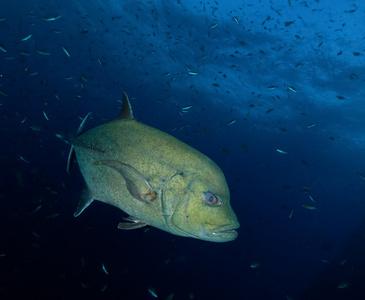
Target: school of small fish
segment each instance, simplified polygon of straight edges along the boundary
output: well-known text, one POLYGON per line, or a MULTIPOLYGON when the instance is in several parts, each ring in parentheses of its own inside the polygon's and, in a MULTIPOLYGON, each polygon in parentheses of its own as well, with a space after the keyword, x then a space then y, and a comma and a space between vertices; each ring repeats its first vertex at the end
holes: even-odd
MULTIPOLYGON (((133 89, 148 89, 148 85, 162 87, 162 94, 152 98, 154 104, 171 108, 171 114, 175 119, 168 130, 181 136, 192 134, 212 136, 218 126, 226 134, 233 132, 238 139, 239 150, 233 145, 219 145, 220 151, 228 156, 237 151, 244 159, 257 151, 254 144, 244 141, 245 137, 236 133, 247 126, 254 128, 265 128, 279 133, 284 137, 298 129, 287 127, 284 119, 277 123, 271 122, 287 112, 288 107, 297 112, 299 131, 315 135, 325 132, 328 125, 312 112, 303 110, 300 101, 310 94, 302 77, 284 79, 277 75, 283 67, 299 73, 309 66, 305 56, 299 56, 287 63, 287 59, 298 49, 297 45, 305 44, 312 49, 311 54, 319 59, 332 52, 340 60, 349 57, 355 60, 354 65, 363 65, 364 49, 356 49, 356 44, 346 47, 333 41, 347 39, 350 17, 358 15, 359 10, 355 2, 349 3, 346 10, 341 11, 341 21, 328 14, 318 1, 318 6, 314 6, 308 1, 296 2, 289 0, 283 4, 291 9, 298 8, 296 15, 286 14, 278 4, 268 3, 269 13, 261 17, 261 22, 251 22, 250 14, 256 14, 253 4, 244 3, 238 8, 226 10, 221 1, 198 1, 191 10, 197 14, 197 29, 183 22, 188 10, 182 5, 183 1, 177 0, 177 6, 165 3, 164 11, 153 2, 143 3, 137 0, 135 9, 123 6, 106 17, 102 14, 96 18, 78 7, 74 13, 78 18, 77 24, 70 33, 65 26, 71 19, 61 5, 53 11, 37 6, 19 19, 26 24, 18 30, 12 40, 0 35, 0 61, 11 63, 21 62, 16 68, 14 78, 6 68, 0 68, 0 107, 6 111, 9 103, 19 95, 11 83, 15 79, 24 80, 23 96, 38 92, 40 103, 36 115, 28 114, 26 107, 19 106, 15 114, 19 127, 28 135, 37 139, 50 133, 51 139, 68 144, 70 136, 66 130, 56 126, 61 118, 58 109, 62 106, 68 106, 71 112, 80 113, 80 103, 87 101, 99 101, 105 90, 89 100, 91 88, 98 85, 98 76, 105 76, 112 85, 121 85, 121 74, 125 73, 140 82, 133 89), (315 32, 300 30, 297 23, 308 24, 307 14, 312 17, 323 16, 328 19, 329 29, 336 34, 332 39, 326 30, 315 32), (264 45, 260 48, 251 47, 257 37, 271 36, 280 31, 285 32, 289 39, 272 42, 268 48, 264 45), (164 17, 179 6, 183 17, 170 24, 163 23, 164 17), (241 74, 246 72, 252 74, 255 89, 248 93, 245 87, 249 85, 241 74), (190 92, 189 97, 170 100, 183 89, 190 92), (108 75, 103 71, 114 64, 119 70, 108 75), (57 83, 58 79, 69 86, 67 91, 60 89, 57 83), (219 116, 210 114, 217 105, 223 111, 219 116), (107 43, 104 36, 119 42, 118 47, 107 43), (84 44, 83 48, 76 47, 72 39, 80 39, 84 44), (148 28, 140 37, 137 33, 140 25, 148 28), (123 42, 136 34, 134 45, 123 42), (142 13, 147 7, 151 18, 143 18, 142 13), (205 95, 215 95, 212 101, 208 106, 205 95), (102 51, 93 49, 94 43, 101 43, 102 51), (137 61, 146 66, 143 72, 137 68, 137 61), (142 82, 144 77, 153 78, 148 84, 142 82), (166 60, 164 64, 158 63, 162 56, 166 60), (65 66, 60 73, 57 65, 65 66), (274 61, 269 57, 284 57, 274 61), (230 103, 231 99, 237 99, 237 103, 230 103), (215 64, 223 59, 225 64, 215 64)), ((292 189, 295 199, 286 206, 282 218, 293 224, 297 218, 318 217, 326 213, 326 197, 318 188, 299 181, 292 189)), ((298 157, 290 140, 283 138, 272 143, 266 150, 272 161, 298 165, 309 170, 316 163, 311 155, 298 157)), ((13 173, 19 188, 30 183, 30 174, 23 169, 37 166, 39 160, 26 147, 11 154, 19 169, 13 173)), ((41 198, 30 201, 27 214, 32 218, 40 217, 51 222, 60 218, 61 212, 41 198)), ((327 89, 325 95, 334 99, 339 105, 350 103, 356 91, 345 93, 328 89, 323 85, 320 89, 327 89)), ((355 69, 349 69, 343 80, 359 86, 365 77, 355 69)), ((106 278, 114 275, 112 263, 97 261, 101 274, 106 278)), ((28 234, 35 240, 34 247, 40 244, 44 236, 40 230, 31 228, 28 234)), ((14 24, 3 9, 0 13, 0 26, 12 28, 14 24)), ((365 169, 360 166, 352 175, 361 185, 365 179, 365 169)), ((160 297, 161 290, 146 286, 144 292, 154 298, 160 297)), ((346 278, 333 286, 339 289, 351 289, 351 283, 346 278)), ((256 259, 246 267, 262 272, 261 261, 256 259)), ((50 185, 43 188, 48 195, 58 197, 59 191, 50 185)), ((262 162, 263 169, 270 170, 272 163, 269 159, 262 162)), ((318 96, 319 103, 323 96, 318 88, 311 96, 318 96)), ((100 292, 108 292, 107 285, 103 283, 99 288, 100 292)), ((334 134, 325 138, 334 143, 338 138, 334 134)), ((318 77, 324 77, 324 70, 317 66, 318 77)), ((90 282, 81 282, 81 288, 90 288, 90 282)), ((7 259, 11 254, 1 252, 0 259, 7 259)), ((106 4, 100 4, 99 11, 105 12, 106 4)), ((63 148, 59 153, 60 159, 66 156, 63 148)), ((171 300, 175 293, 170 293, 166 299, 171 300)), ((8 119, 11 114, 4 113, 3 118, 8 119)), ((331 260, 321 259, 323 263, 329 264, 331 260)), ((316 151, 312 144, 309 154, 316 151)), ((86 265, 82 258, 81 269, 86 265)), ((285 183, 285 190, 292 188, 285 183)), ((62 183, 63 188, 67 190, 67 184, 62 183)), ((346 265, 344 259, 339 266, 346 265)))

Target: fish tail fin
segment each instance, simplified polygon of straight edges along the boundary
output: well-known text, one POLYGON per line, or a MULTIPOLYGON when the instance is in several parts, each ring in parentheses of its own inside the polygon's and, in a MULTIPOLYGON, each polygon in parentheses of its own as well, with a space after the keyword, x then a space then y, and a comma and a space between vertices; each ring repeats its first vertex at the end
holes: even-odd
MULTIPOLYGON (((69 152, 67 164, 67 172, 69 173, 71 169, 72 165, 73 158, 74 154, 74 147, 71 142, 71 147, 69 152)), ((77 131, 76 132, 75 137, 79 136, 82 132, 85 126, 85 125, 90 117, 92 113, 90 112, 89 112, 82 121, 77 131)))

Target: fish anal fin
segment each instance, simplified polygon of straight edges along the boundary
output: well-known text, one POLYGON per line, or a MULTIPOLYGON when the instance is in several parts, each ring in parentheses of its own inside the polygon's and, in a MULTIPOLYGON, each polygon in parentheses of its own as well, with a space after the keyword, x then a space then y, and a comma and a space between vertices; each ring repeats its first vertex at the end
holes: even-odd
POLYGON ((118 225, 118 229, 127 230, 131 230, 141 228, 149 225, 145 222, 136 218, 129 216, 131 217, 125 218, 123 219, 131 222, 120 222, 118 225))
POLYGON ((133 114, 133 113, 128 96, 127 95, 124 91, 123 94, 122 109, 120 115, 118 116, 118 120, 124 119, 128 119, 130 120, 134 119, 133 114))
POLYGON ((122 175, 126 183, 126 186, 130 194, 136 199, 143 202, 151 202, 157 198, 157 193, 153 190, 151 186, 144 176, 138 171, 130 165, 118 161, 112 160, 103 160, 92 163, 94 165, 102 165, 107 166, 117 171, 121 175, 122 175))
POLYGON ((85 187, 85 188, 82 193, 82 195, 77 208, 74 214, 74 217, 78 217, 93 201, 94 200, 88 187, 85 187))

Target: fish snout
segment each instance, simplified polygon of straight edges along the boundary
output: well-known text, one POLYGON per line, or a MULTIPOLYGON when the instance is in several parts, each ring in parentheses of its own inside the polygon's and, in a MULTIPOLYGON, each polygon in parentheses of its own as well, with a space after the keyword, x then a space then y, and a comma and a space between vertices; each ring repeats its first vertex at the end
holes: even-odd
POLYGON ((221 241, 232 241, 237 238, 238 234, 239 233, 235 230, 241 226, 237 223, 233 224, 226 225, 220 226, 219 226, 213 229, 210 234, 213 239, 218 239, 221 241))

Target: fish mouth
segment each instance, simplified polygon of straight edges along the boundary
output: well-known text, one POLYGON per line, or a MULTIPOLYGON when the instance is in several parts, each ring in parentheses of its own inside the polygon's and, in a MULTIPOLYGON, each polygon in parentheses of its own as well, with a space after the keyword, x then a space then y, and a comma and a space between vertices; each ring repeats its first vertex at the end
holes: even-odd
POLYGON ((239 225, 227 225, 223 226, 220 226, 216 228, 211 231, 210 235, 213 239, 217 239, 221 240, 230 241, 236 239, 238 235, 237 231, 234 229, 238 229, 239 227, 239 225))

